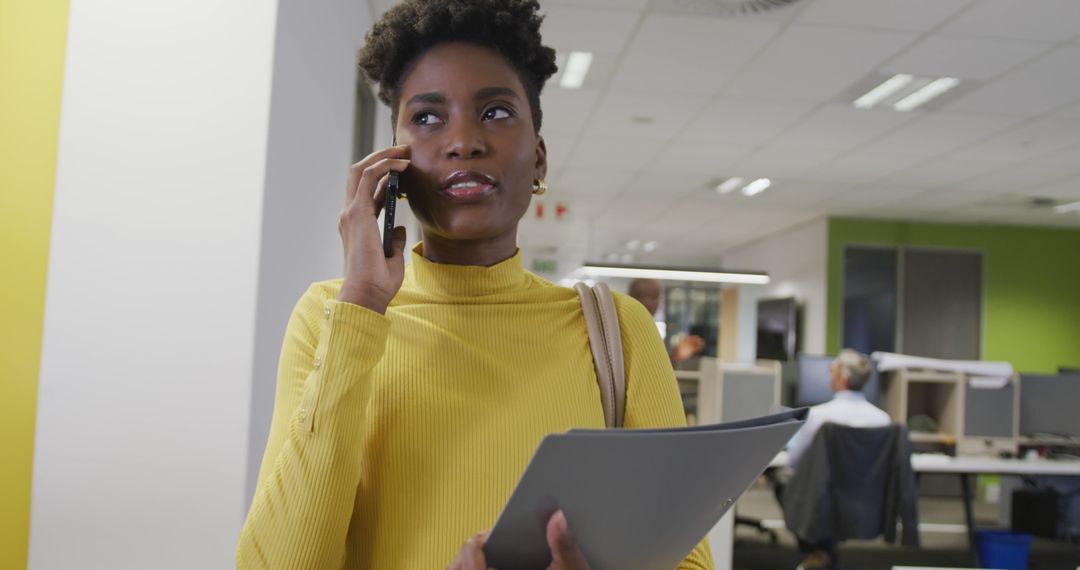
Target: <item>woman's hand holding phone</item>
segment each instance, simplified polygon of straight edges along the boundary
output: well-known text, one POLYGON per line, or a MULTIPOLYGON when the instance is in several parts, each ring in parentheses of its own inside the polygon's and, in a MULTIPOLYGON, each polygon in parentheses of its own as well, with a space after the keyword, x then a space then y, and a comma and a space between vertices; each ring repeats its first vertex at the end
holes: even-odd
POLYGON ((340 216, 339 227, 345 255, 345 278, 337 300, 355 304, 383 314, 403 282, 406 233, 404 227, 394 228, 392 256, 386 257, 382 242, 382 230, 377 219, 381 209, 389 171, 403 172, 409 165, 409 149, 407 145, 400 145, 372 153, 350 168, 346 188, 345 204, 340 216))

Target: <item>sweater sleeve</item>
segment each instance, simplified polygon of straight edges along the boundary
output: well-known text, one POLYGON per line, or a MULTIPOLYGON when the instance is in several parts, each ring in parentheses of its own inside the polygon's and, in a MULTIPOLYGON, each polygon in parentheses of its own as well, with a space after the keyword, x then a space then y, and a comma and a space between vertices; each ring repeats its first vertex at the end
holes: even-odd
POLYGON ((326 285, 315 284, 302 296, 289 319, 280 355, 275 402, 270 432, 261 466, 257 488, 237 548, 237 568, 325 568, 341 566, 345 553, 345 542, 360 476, 362 427, 371 388, 371 372, 383 355, 390 321, 382 315, 356 305, 333 300, 326 285))
MULTIPOLYGON (((686 426, 685 412, 670 359, 654 322, 643 306, 636 300, 615 292, 615 302, 619 315, 627 385, 624 427, 635 428, 686 426)), ((712 570, 713 564, 707 539, 703 539, 679 566, 677 570, 712 570)))

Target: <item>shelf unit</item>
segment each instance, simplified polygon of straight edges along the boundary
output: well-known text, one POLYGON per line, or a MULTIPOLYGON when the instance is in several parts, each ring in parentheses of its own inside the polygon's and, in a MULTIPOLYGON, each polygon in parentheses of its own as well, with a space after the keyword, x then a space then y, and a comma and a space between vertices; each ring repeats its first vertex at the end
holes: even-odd
POLYGON ((938 423, 937 433, 911 432, 910 436, 913 443, 930 443, 956 447, 957 455, 995 455, 1004 451, 1016 453, 1019 447, 1019 377, 1014 375, 1003 389, 982 389, 969 387, 970 376, 960 372, 902 368, 883 374, 881 403, 883 408, 895 422, 907 425, 913 416, 925 415, 938 423), (968 418, 969 411, 975 414, 968 418))

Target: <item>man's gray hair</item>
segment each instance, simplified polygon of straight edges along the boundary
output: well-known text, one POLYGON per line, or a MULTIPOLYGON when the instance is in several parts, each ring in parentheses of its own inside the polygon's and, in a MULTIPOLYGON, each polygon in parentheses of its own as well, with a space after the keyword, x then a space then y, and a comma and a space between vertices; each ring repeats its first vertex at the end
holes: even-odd
POLYGON ((865 386, 869 379, 871 371, 871 364, 866 355, 852 349, 842 349, 837 357, 837 361, 839 362, 842 376, 847 377, 848 389, 855 391, 861 391, 865 386))

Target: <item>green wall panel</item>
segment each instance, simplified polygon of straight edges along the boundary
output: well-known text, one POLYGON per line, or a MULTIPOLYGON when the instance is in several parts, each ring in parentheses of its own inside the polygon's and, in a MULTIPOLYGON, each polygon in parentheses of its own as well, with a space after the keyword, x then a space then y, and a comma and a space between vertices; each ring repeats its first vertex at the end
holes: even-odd
POLYGON ((979 250, 983 252, 985 266, 983 330, 983 359, 1010 361, 1018 370, 1026 372, 1055 372, 1058 365, 1080 366, 1080 230, 986 225, 952 225, 838 218, 829 220, 828 241, 828 273, 826 349, 830 354, 840 350, 844 246, 852 245, 881 245, 937 247, 979 250))

